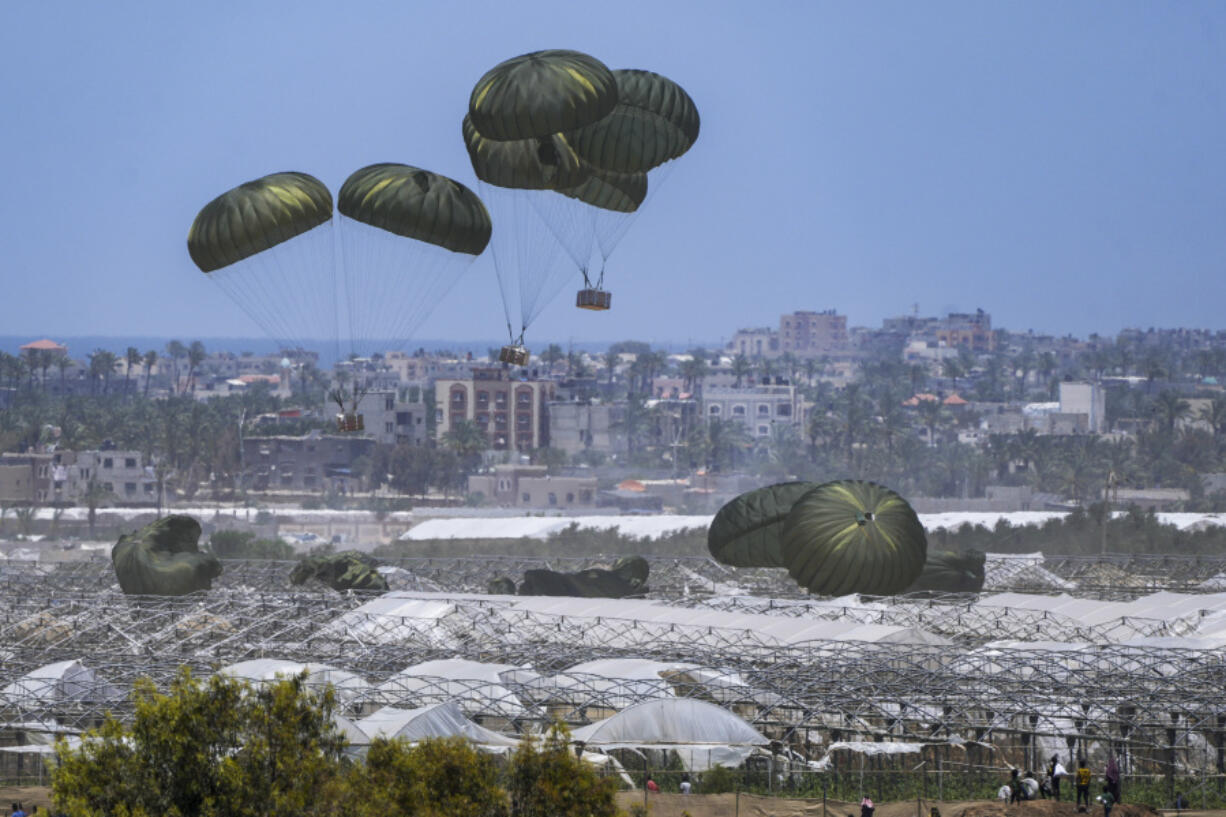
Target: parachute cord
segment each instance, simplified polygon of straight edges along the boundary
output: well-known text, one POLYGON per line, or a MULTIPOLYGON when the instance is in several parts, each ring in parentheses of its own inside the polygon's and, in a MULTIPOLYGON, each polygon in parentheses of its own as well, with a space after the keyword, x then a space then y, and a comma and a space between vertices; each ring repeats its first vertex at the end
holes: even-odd
POLYGON ((588 275, 588 271, 586 267, 581 267, 580 270, 584 280, 584 289, 591 289, 593 285, 588 275))
POLYGON ((600 272, 596 286, 597 289, 603 290, 603 282, 605 271, 605 267, 603 261, 600 272))

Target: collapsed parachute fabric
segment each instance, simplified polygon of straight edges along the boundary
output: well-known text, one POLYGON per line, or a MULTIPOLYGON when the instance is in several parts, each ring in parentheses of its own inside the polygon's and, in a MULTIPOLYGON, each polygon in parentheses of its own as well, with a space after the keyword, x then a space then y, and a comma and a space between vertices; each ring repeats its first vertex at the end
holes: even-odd
POLYGON ((221 563, 213 554, 199 551, 198 545, 202 526, 193 518, 186 515, 171 515, 155 521, 135 532, 121 536, 111 553, 118 581, 123 592, 130 595, 148 595, 177 596, 211 588, 212 580, 222 573, 221 563))
POLYGON ((291 584, 300 585, 312 580, 317 580, 340 592, 352 590, 386 592, 389 588, 386 578, 378 572, 378 561, 368 554, 353 550, 309 557, 296 565, 290 573, 291 584))
POLYGON ((920 575, 913 584, 907 588, 907 592, 976 593, 981 591, 985 582, 986 555, 981 551, 969 550, 961 553, 948 551, 930 552, 920 575))
POLYGON ((820 484, 811 482, 787 482, 769 486, 742 494, 722 506, 713 519, 708 531, 708 548, 713 558, 723 564, 736 567, 785 567, 780 539, 787 516, 796 502, 820 484))
POLYGON ((925 532, 915 512, 905 500, 894 491, 872 482, 856 480, 842 480, 823 484, 808 492, 794 504, 785 521, 781 540, 783 557, 790 575, 800 584, 816 594, 837 596, 852 593, 890 595, 902 592, 920 575, 926 559, 927 547, 925 532))

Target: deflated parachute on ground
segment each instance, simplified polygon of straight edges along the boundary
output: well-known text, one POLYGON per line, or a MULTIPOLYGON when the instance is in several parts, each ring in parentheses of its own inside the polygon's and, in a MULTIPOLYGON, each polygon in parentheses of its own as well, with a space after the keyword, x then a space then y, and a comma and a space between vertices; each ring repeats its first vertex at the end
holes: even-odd
POLYGON ((342 592, 350 590, 386 592, 389 588, 386 578, 377 571, 378 561, 368 554, 351 550, 335 553, 308 557, 293 568, 289 577, 292 584, 301 585, 312 579, 323 582, 333 589, 342 592))
POLYGON ((925 563, 927 547, 924 529, 912 507, 894 491, 872 482, 857 480, 842 480, 823 484, 808 492, 796 502, 785 521, 781 540, 783 557, 790 574, 797 582, 814 593, 824 595, 842 595, 850 593, 889 595, 903 592, 920 574, 925 563))
POLYGON ((711 554, 720 563, 736 567, 785 567, 780 538, 782 534, 785 520, 796 501, 820 484, 811 482, 787 482, 769 486, 742 494, 724 505, 716 514, 708 530, 708 547, 711 554))
POLYGON ((212 580, 222 573, 221 563, 212 553, 199 551, 198 544, 202 531, 199 522, 187 515, 171 515, 155 521, 135 532, 121 536, 111 553, 118 581, 124 594, 176 596, 210 589, 212 580))
MULTIPOLYGON (((518 589, 518 595, 568 596, 594 598, 617 598, 646 594, 649 564, 642 556, 620 558, 610 569, 596 568, 570 573, 539 569, 525 571, 523 580, 518 589)), ((498 590, 505 593, 505 585, 500 585, 498 590)))
POLYGON ((271 174, 238 186, 217 197, 202 208, 188 231, 188 247, 191 258, 203 272, 210 273, 280 244, 330 221, 333 207, 331 194, 323 183, 306 173, 283 172, 271 174))
POLYGON ((911 586, 907 588, 907 592, 924 591, 942 593, 977 593, 982 590, 985 580, 986 554, 976 550, 969 550, 961 553, 948 551, 937 551, 929 553, 921 574, 911 586))

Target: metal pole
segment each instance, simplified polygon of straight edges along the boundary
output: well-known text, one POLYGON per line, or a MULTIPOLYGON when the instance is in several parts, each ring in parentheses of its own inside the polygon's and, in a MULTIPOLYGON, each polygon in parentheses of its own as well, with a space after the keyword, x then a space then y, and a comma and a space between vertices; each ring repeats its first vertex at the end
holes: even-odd
POLYGON ((943 768, 942 757, 938 753, 937 760, 937 770, 938 792, 938 802, 943 802, 943 768))

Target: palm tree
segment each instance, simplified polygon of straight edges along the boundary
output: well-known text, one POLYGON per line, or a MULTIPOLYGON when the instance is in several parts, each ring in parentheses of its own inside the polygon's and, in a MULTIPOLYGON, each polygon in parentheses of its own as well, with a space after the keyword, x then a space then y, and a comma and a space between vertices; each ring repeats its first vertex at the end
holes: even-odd
POLYGON ((603 356, 603 362, 606 368, 608 376, 608 383, 611 388, 617 368, 620 362, 620 354, 610 348, 603 356))
POLYGON ((98 349, 93 353, 89 355, 89 370, 91 379, 95 384, 97 379, 102 379, 104 384, 103 393, 109 393, 109 380, 113 372, 118 359, 115 354, 107 350, 98 349))
POLYGON ((752 370, 752 363, 742 354, 738 353, 732 360, 731 367, 731 371, 735 378, 735 387, 740 388, 743 380, 752 370))
POLYGON ((178 393, 179 369, 179 360, 186 355, 187 349, 182 342, 176 339, 169 342, 166 347, 166 352, 172 363, 172 394, 178 393))
POLYGON ((944 422, 945 417, 942 404, 937 400, 919 400, 918 410, 921 420, 928 433, 928 445, 935 448, 937 444, 935 435, 936 427, 944 422))
POLYGON ((191 344, 187 352, 189 365, 188 372, 188 378, 193 395, 196 390, 195 372, 198 366, 208 357, 204 346, 202 342, 198 340, 194 340, 191 344))
POLYGON ((1210 426, 1214 435, 1219 436, 1226 431, 1226 398, 1215 398, 1201 408, 1198 419, 1210 426))
POLYGON ((65 390, 64 389, 66 378, 66 372, 72 365, 72 361, 65 353, 57 357, 56 364, 60 374, 61 391, 65 390))
POLYGON ((145 377, 144 395, 147 399, 149 393, 151 373, 152 368, 158 362, 158 354, 156 350, 151 349, 145 352, 142 362, 144 367, 145 377))
POLYGON ((443 435, 443 441, 446 446, 456 452, 460 459, 465 471, 471 471, 479 464, 481 453, 489 446, 485 434, 476 423, 466 420, 460 420, 455 423, 450 430, 443 435))
POLYGON ((1157 395, 1154 406, 1154 410, 1164 430, 1169 434, 1173 434, 1177 423, 1188 415, 1190 411, 1190 404, 1173 390, 1165 390, 1157 395))
POLYGON ((130 346, 126 348, 125 359, 126 362, 124 384, 124 393, 126 396, 128 392, 127 388, 132 370, 141 364, 143 358, 139 350, 135 346, 130 346))
POLYGON ((942 372, 944 376, 952 381, 952 388, 956 393, 958 380, 966 374, 959 362, 955 357, 947 358, 942 361, 942 372))
POLYGON ((542 362, 546 364, 549 372, 551 372, 557 362, 567 357, 566 352, 556 343, 548 346, 539 356, 542 362))
POLYGON ((113 494, 105 488, 104 484, 91 477, 86 484, 86 488, 82 496, 82 501, 88 508, 87 516, 90 539, 95 539, 96 516, 98 507, 105 502, 109 501, 113 498, 113 494))
POLYGON ((694 356, 680 364, 680 372, 683 378, 683 389, 688 392, 701 392, 702 381, 708 373, 708 365, 705 359, 699 356, 694 356))

